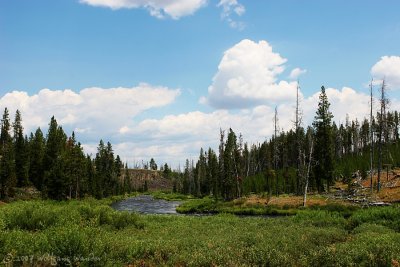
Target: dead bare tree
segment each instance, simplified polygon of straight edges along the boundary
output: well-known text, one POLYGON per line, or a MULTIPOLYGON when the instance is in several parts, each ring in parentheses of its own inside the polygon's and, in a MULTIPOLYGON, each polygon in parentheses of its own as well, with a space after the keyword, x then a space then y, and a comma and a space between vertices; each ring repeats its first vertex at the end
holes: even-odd
POLYGON ((374 157, 373 153, 374 151, 373 146, 374 146, 373 127, 373 89, 372 82, 373 84, 373 80, 372 78, 370 85, 370 125, 369 129, 370 139, 370 186, 371 194, 373 191, 373 161, 374 157))
POLYGON ((298 152, 297 159, 296 167, 297 169, 297 193, 300 194, 301 189, 302 173, 300 169, 301 167, 302 161, 302 157, 301 153, 302 145, 300 134, 300 129, 302 121, 299 99, 299 89, 300 91, 299 81, 297 81, 296 99, 295 120, 295 132, 296 138, 297 154, 298 152))
POLYGON ((274 128, 273 147, 273 158, 274 164, 275 178, 276 183, 275 185, 276 193, 277 197, 279 195, 278 188, 278 177, 277 173, 278 167, 278 145, 277 141, 278 127, 278 117, 277 106, 275 106, 274 121, 274 128))
POLYGON ((305 175, 305 182, 304 191, 303 202, 303 206, 306 207, 307 198, 307 194, 309 181, 309 176, 311 168, 312 159, 313 153, 313 138, 312 134, 310 134, 309 138, 310 145, 309 143, 310 148, 308 162, 307 171, 305 175))
POLYGON ((379 122, 378 139, 378 175, 377 188, 377 192, 379 192, 381 188, 381 179, 383 150, 384 134, 387 130, 386 109, 388 103, 388 99, 386 97, 386 90, 385 79, 383 79, 382 84, 380 91, 381 91, 380 106, 379 122))

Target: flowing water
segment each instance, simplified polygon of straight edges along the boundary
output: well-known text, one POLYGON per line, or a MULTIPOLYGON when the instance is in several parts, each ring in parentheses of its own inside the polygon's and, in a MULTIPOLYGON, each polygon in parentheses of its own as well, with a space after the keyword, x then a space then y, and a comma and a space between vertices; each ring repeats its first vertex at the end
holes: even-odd
POLYGON ((116 210, 123 211, 131 211, 146 214, 177 214, 176 207, 182 202, 176 201, 168 201, 159 199, 155 199, 149 195, 142 195, 135 197, 114 203, 110 206, 116 210))

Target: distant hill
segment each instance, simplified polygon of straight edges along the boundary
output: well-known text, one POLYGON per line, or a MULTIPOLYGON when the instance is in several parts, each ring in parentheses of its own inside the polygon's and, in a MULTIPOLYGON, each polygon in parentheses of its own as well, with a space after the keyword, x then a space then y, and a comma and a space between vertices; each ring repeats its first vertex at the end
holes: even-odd
POLYGON ((152 191, 155 190, 172 190, 173 184, 171 180, 163 177, 161 172, 157 170, 135 169, 128 169, 130 181, 130 184, 137 190, 144 187, 145 181, 147 181, 147 185, 148 189, 152 191))

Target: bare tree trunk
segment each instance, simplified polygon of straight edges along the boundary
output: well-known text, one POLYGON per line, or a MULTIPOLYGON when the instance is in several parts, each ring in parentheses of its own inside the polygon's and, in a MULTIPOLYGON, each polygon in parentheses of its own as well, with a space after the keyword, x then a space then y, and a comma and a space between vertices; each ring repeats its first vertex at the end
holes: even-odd
POLYGON ((300 91, 299 81, 297 82, 296 99, 296 104, 295 125, 295 132, 297 140, 296 139, 297 151, 298 155, 297 156, 297 162, 296 166, 297 170, 297 189, 296 187, 297 194, 300 194, 301 190, 301 183, 302 177, 300 169, 302 159, 301 158, 301 149, 300 130, 301 120, 299 104, 299 89, 300 91))
POLYGON ((277 197, 279 195, 278 188, 278 177, 277 173, 278 167, 278 154, 277 137, 278 129, 277 125, 278 121, 277 115, 278 117, 277 108, 278 107, 275 107, 274 122, 274 153, 273 151, 274 157, 274 164, 275 176, 275 180, 276 184, 275 185, 276 193, 277 197))
POLYGON ((370 88, 370 130, 369 128, 370 134, 370 186, 371 194, 373 191, 373 149, 374 140, 373 135, 373 129, 372 131, 373 123, 373 94, 372 81, 371 79, 370 88))
POLYGON ((378 152, 379 156, 378 165, 378 175, 377 188, 377 192, 379 192, 381 188, 381 181, 382 161, 382 155, 383 137, 382 139, 385 130, 386 112, 386 103, 387 101, 385 95, 385 81, 383 80, 381 88, 381 98, 380 100, 381 104, 381 108, 379 126, 379 133, 378 152))
POLYGON ((303 206, 306 207, 307 198, 307 194, 309 181, 309 177, 311 166, 312 157, 313 149, 313 140, 311 136, 310 152, 309 155, 309 160, 308 164, 307 171, 305 178, 304 196, 303 197, 303 206))

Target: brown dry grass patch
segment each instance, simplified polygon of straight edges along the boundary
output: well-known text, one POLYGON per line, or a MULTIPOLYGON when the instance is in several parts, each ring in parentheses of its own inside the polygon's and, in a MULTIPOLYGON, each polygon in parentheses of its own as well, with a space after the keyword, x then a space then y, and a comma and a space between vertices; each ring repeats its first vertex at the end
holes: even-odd
POLYGON ((381 189, 381 191, 376 195, 380 198, 379 199, 385 202, 399 202, 400 200, 400 187, 395 187, 389 188, 391 187, 385 188, 385 187, 381 189))
MULTIPOLYGON (((256 195, 252 195, 245 199, 244 204, 249 206, 254 205, 270 205, 275 206, 280 208, 285 207, 290 207, 295 208, 299 207, 303 205, 303 196, 280 196, 278 197, 274 196, 269 198, 265 197, 261 197, 256 195)), ((322 206, 326 205, 330 203, 336 202, 322 196, 318 195, 307 195, 307 206, 313 206, 317 205, 322 206)))

